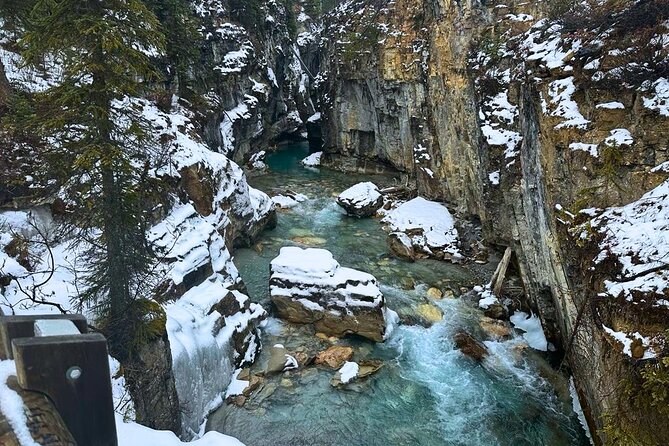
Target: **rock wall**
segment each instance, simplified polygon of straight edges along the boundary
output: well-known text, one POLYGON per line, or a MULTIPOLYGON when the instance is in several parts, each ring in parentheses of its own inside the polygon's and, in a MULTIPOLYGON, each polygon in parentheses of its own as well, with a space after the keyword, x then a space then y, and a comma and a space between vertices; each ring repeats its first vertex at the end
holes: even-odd
POLYGON ((195 105, 202 112, 203 135, 208 145, 241 164, 247 162, 254 153, 270 148, 283 138, 305 135, 307 121, 315 112, 311 97, 309 69, 317 71, 318 61, 315 49, 307 36, 313 25, 306 15, 298 15, 302 10, 298 3, 289 10, 282 2, 270 1, 258 2, 257 23, 242 25, 232 14, 229 0, 198 0, 193 2, 200 22, 202 35, 200 63, 194 65, 186 80, 193 88, 193 93, 204 98, 205 104, 195 105), (303 44, 304 52, 297 44, 303 44), (300 38, 295 34, 301 31, 300 38))
MULTIPOLYGON (((644 81, 624 77, 631 61, 620 56, 639 43, 615 21, 577 32, 569 17, 554 21, 544 19, 558 2, 501 2, 429 0, 350 1, 326 17, 326 33, 335 36, 324 45, 321 100, 325 143, 324 164, 343 170, 369 170, 390 169, 404 173, 421 195, 445 201, 462 216, 480 218, 487 243, 513 247, 528 299, 523 305, 538 313, 552 342, 569 352, 567 356, 593 430, 603 428, 602 416, 620 407, 617 381, 630 378, 634 361, 629 361, 607 337, 591 303, 602 284, 592 280, 593 255, 570 235, 571 212, 630 203, 663 181, 667 175, 658 167, 668 160, 669 120, 661 107, 662 62, 644 81)), ((616 313, 643 332, 645 326, 624 303, 616 302, 616 313)), ((667 54, 667 43, 655 43, 658 52, 642 56, 650 65, 667 54)), ((660 445, 664 434, 650 433, 660 445)), ((662 27, 654 24, 656 36, 662 36, 662 27)))

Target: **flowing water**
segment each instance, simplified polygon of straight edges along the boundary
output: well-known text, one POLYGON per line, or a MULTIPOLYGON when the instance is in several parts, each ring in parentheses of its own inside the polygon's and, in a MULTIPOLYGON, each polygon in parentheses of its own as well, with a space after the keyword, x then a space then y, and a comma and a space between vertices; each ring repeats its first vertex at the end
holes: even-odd
MULTIPOLYGON (((398 312, 406 323, 399 325, 385 343, 375 344, 356 338, 336 340, 337 344, 354 346, 354 360, 381 359, 385 364, 377 374, 341 389, 331 387, 330 380, 336 371, 312 366, 265 379, 261 387, 241 407, 225 405, 210 416, 208 427, 236 437, 249 446, 352 445, 368 446, 415 445, 552 445, 587 445, 587 440, 571 408, 564 378, 551 370, 542 356, 528 349, 519 336, 503 341, 485 341, 491 355, 484 366, 475 363, 455 349, 451 335, 463 329, 484 340, 479 323, 482 314, 469 302, 451 296, 487 280, 496 264, 461 266, 430 260, 409 263, 389 257, 383 232, 378 220, 348 218, 336 205, 334 196, 359 181, 373 181, 380 185, 391 185, 395 179, 389 177, 345 174, 302 167, 298 162, 309 153, 306 144, 292 144, 267 157, 271 172, 250 179, 251 185, 271 194, 289 190, 307 195, 309 199, 291 210, 279 212, 278 228, 265 232, 255 248, 236 251, 235 261, 253 299, 270 308, 268 292, 269 264, 281 247, 289 245, 322 247, 331 250, 341 265, 363 270, 376 276, 390 308, 398 312), (427 297, 427 288, 432 286, 449 291, 450 297, 435 301, 427 297), (428 327, 408 324, 441 313, 444 319, 428 327)), ((280 342, 291 352, 302 352, 312 355, 330 346, 332 341, 316 337, 312 327, 287 324, 270 317, 262 333, 264 349, 251 371, 258 374, 268 358, 268 347, 280 342)))

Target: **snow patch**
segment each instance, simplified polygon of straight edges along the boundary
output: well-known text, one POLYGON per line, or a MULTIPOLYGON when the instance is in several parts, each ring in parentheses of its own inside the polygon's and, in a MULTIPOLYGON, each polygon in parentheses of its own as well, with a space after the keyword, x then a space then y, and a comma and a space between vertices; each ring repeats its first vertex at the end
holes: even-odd
POLYGON ((527 341, 529 346, 537 350, 544 351, 548 351, 548 344, 539 317, 535 315, 528 315, 526 312, 516 311, 510 318, 511 323, 518 329, 523 331, 523 338, 527 341))

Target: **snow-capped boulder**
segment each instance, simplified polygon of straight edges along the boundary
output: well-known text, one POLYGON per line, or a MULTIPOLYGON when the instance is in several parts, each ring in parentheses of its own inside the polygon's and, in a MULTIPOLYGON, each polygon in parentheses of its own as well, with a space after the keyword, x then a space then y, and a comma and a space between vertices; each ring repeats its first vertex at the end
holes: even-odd
POLYGON ((321 157, 323 152, 316 152, 311 154, 302 160, 300 163, 306 167, 319 167, 321 164, 321 157))
POLYGON ((296 206, 301 202, 307 201, 308 197, 302 194, 289 191, 287 191, 282 194, 279 194, 272 197, 271 198, 276 207, 283 209, 289 209, 296 206))
MULTIPOLYGON (((402 204, 388 213, 382 221, 391 232, 400 232, 406 234, 410 240, 417 257, 429 257, 446 260, 457 261, 463 258, 458 248, 458 233, 455 227, 454 219, 446 207, 439 203, 427 200, 420 196, 402 204)), ((402 245, 406 245, 406 239, 397 239, 402 245)), ((389 242, 391 246, 399 246, 399 243, 389 242)), ((390 237, 398 238, 396 234, 390 237)))
POLYGON ((349 334, 356 334, 378 342, 383 341, 386 330, 386 310, 383 296, 378 287, 378 283, 372 275, 349 268, 341 267, 329 251, 323 249, 291 247, 284 247, 270 265, 270 296, 277 309, 278 317, 294 323, 313 324, 317 331, 334 336, 343 336, 349 334))
POLYGON ((349 215, 360 218, 373 216, 383 204, 383 198, 377 186, 371 182, 361 182, 347 189, 337 197, 337 204, 343 208, 349 215))

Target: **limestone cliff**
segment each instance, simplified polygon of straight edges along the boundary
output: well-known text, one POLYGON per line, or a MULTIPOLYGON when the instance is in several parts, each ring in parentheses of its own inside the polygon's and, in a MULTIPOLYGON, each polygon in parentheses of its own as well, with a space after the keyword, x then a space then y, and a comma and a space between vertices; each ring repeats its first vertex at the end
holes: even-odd
MULTIPOLYGON (((524 305, 538 313, 553 342, 565 351, 593 431, 604 428, 603 416, 626 412, 652 444, 666 444, 668 432, 653 428, 662 417, 657 409, 630 408, 616 383, 634 381, 645 354, 630 359, 605 329, 613 325, 630 327, 657 343, 652 358, 663 356, 664 333, 669 316, 666 305, 655 305, 643 312, 624 299, 596 300, 606 281, 618 276, 619 267, 605 268, 597 262, 599 236, 585 235, 586 243, 573 237, 574 214, 584 209, 610 207, 632 202, 663 182, 667 176, 662 167, 669 158, 669 121, 667 109, 667 20, 669 13, 667 2, 620 2, 604 10, 578 3, 585 13, 570 12, 568 2, 501 2, 429 0, 347 1, 325 18, 326 33, 335 36, 324 45, 321 99, 325 145, 324 163, 339 169, 369 170, 388 169, 404 173, 421 195, 448 202, 462 217, 480 217, 487 243, 513 247, 527 297, 524 305)), ((600 440, 614 441, 600 432, 600 440)))

